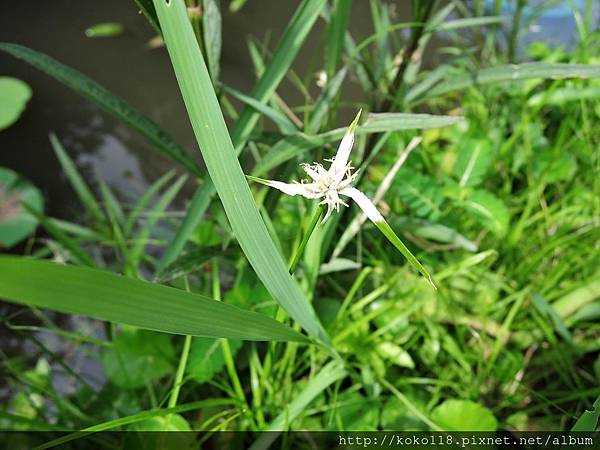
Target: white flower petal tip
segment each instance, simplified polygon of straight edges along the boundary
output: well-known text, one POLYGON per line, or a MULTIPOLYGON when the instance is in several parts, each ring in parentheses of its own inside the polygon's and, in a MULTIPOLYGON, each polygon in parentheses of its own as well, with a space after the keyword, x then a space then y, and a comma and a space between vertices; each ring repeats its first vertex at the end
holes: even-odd
POLYGON ((343 195, 347 196, 354 200, 368 218, 375 223, 385 222, 384 218, 371 201, 366 195, 357 189, 353 187, 349 187, 342 189, 339 193, 343 195))

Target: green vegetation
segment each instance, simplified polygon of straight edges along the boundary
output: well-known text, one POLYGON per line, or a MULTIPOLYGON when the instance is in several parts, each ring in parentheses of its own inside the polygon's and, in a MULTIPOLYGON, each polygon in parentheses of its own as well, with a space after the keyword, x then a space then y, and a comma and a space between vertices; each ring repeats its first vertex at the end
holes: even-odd
MULTIPOLYGON (((10 332, 40 349, 40 359, 2 355, 11 395, 0 408, 2 428, 95 432, 105 430, 545 430, 594 429, 598 422, 600 389, 600 127, 600 31, 591 29, 591 0, 584 16, 577 12, 578 42, 569 52, 537 42, 518 52, 520 7, 508 20, 457 0, 442 8, 432 0, 413 0, 412 21, 400 24, 385 1, 371 0, 372 34, 361 38, 350 27, 351 0, 302 0, 276 46, 247 41, 258 80, 249 94, 225 85, 220 78, 221 18, 217 1, 135 1, 165 43, 206 168, 199 166, 185 149, 144 114, 82 73, 34 50, 12 43, 0 43, 0 49, 53 77, 142 135, 165 157, 177 162, 192 179, 167 172, 130 205, 102 181, 86 181, 56 134, 48 139, 85 212, 79 221, 45 216, 40 193, 27 182, 18 183, 22 194, 6 195, 17 175, 0 167, 0 246, 10 247, 41 226, 18 256, 0 256, 0 299, 21 305, 2 320, 10 332), (367 221, 352 201, 322 224, 318 202, 249 182, 260 177, 292 183, 307 178, 299 163, 332 159, 351 119, 362 108, 363 119, 358 123, 351 159, 359 174, 353 184, 375 202, 389 225, 367 221), (106 383, 91 382, 37 337, 37 331, 78 346, 102 367, 106 383), (326 22, 314 67, 297 74, 291 65, 318 21, 326 22), (186 182, 196 188, 183 217, 173 217, 168 210, 186 182), (65 328, 48 310, 105 320, 99 333, 91 319, 65 328), (303 95, 304 104, 289 105, 277 91, 285 77, 303 95), (50 362, 77 387, 66 393, 58 390, 50 362), (17 232, 6 224, 8 201, 21 214, 17 232), (423 59, 431 52, 443 62, 430 69, 423 59), (431 37, 444 37, 446 47, 432 48, 431 37), (321 87, 313 86, 318 71, 321 87)), ((16 97, 8 125, 17 119, 31 92, 16 97)), ((247 2, 235 0, 229 7, 235 12, 247 2)))

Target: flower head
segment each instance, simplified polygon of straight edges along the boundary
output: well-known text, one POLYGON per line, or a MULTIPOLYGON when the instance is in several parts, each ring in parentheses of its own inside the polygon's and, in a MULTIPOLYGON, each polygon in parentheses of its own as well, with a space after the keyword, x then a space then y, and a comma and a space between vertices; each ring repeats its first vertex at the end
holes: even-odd
POLYGON ((323 222, 329 218, 333 211, 338 212, 341 205, 348 206, 341 197, 351 197, 372 221, 384 221, 382 217, 373 204, 362 192, 351 186, 357 177, 358 171, 352 173, 352 167, 349 158, 354 142, 354 134, 361 112, 360 110, 346 132, 333 159, 325 161, 332 163, 327 170, 321 163, 305 164, 300 165, 311 180, 298 183, 285 183, 273 180, 263 180, 252 177, 252 179, 279 190, 289 195, 300 195, 310 199, 323 199, 320 203, 328 207, 323 222))
POLYGON ((250 176, 248 178, 279 190, 291 196, 300 195, 309 199, 321 199, 320 204, 327 206, 327 211, 323 220, 324 223, 331 215, 333 211, 338 212, 341 205, 348 206, 342 198, 347 197, 351 198, 386 237, 408 260, 418 270, 424 275, 435 289, 435 285, 430 275, 398 237, 368 197, 352 185, 356 178, 358 172, 351 173, 353 168, 349 159, 354 142, 354 133, 361 113, 360 111, 348 128, 333 159, 327 161, 332 164, 326 170, 322 163, 302 164, 301 166, 310 179, 299 183, 286 183, 274 180, 265 180, 250 176))

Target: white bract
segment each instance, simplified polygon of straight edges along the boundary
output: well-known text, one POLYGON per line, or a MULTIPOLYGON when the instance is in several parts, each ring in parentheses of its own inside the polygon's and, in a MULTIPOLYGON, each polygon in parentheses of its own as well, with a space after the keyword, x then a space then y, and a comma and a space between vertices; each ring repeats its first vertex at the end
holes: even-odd
POLYGON ((331 162, 329 169, 325 169, 321 163, 305 164, 300 165, 312 181, 297 183, 288 183, 272 180, 264 180, 254 179, 266 185, 277 189, 291 196, 301 195, 309 199, 323 199, 319 204, 327 205, 327 211, 323 221, 328 219, 333 211, 338 212, 341 205, 348 206, 340 196, 348 197, 355 201, 372 222, 381 222, 385 220, 371 201, 360 191, 351 185, 359 172, 352 173, 352 167, 349 158, 354 142, 354 132, 361 113, 359 112, 349 127, 342 140, 335 156, 332 160, 325 160, 331 162))

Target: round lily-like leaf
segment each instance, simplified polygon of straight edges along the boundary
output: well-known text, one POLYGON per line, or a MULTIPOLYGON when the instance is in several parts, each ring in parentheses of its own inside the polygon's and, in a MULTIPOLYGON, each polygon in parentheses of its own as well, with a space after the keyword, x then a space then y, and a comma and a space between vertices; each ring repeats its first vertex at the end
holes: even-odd
POLYGON ((17 120, 25 109, 26 104, 31 97, 32 92, 29 86, 24 82, 18 79, 10 77, 0 77, 0 130, 7 128, 17 120))
POLYGON ((38 221, 33 215, 29 213, 24 205, 26 205, 34 211, 41 213, 43 212, 43 198, 39 190, 26 180, 10 169, 0 167, 0 248, 5 247, 11 247, 25 238, 35 230, 38 221))

